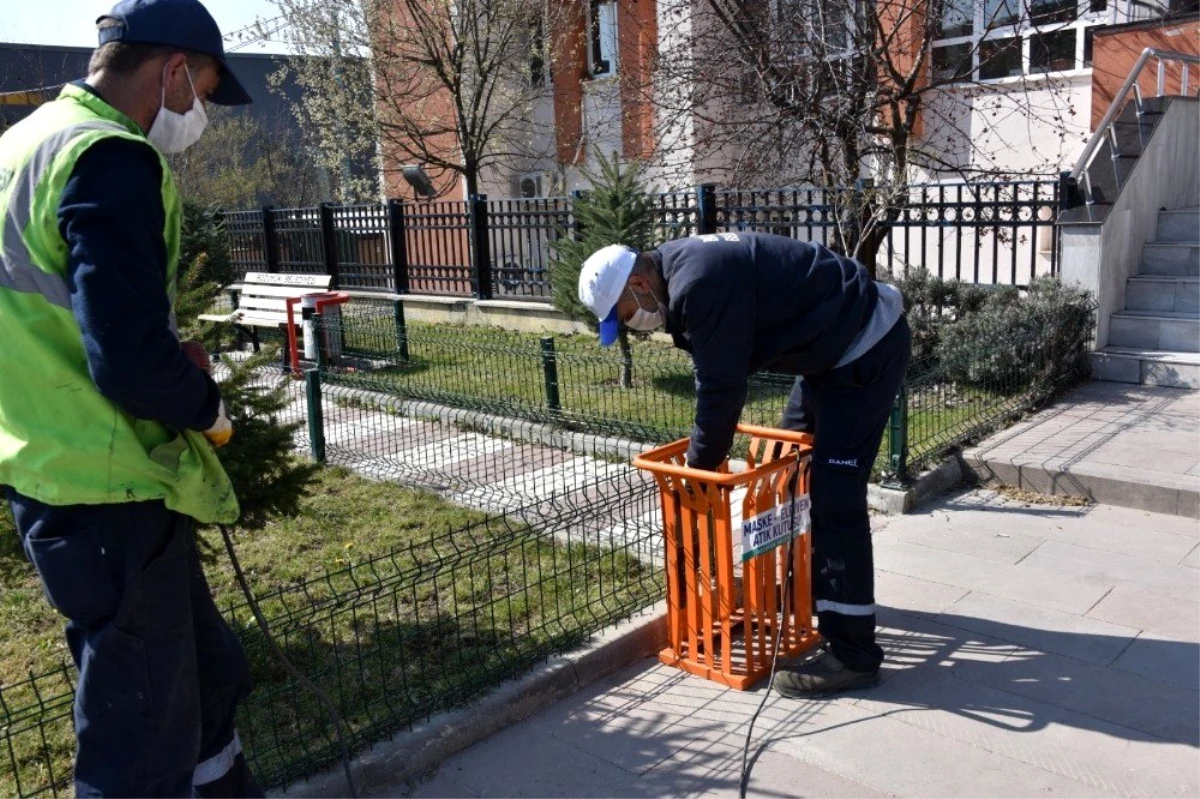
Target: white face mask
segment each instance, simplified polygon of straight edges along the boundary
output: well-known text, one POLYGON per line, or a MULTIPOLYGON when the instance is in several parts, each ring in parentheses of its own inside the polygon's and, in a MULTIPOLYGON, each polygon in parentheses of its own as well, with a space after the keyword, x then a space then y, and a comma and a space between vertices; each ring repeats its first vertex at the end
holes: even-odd
POLYGON ((630 292, 638 303, 638 308, 626 323, 627 328, 641 332, 649 332, 662 327, 665 323, 665 317, 661 303, 651 292, 651 296, 655 301, 658 308, 654 311, 648 311, 642 307, 640 299, 636 293, 630 288, 630 292))
POLYGON ((172 111, 165 105, 165 68, 164 72, 162 105, 147 136, 148 140, 164 154, 179 154, 200 140, 208 121, 203 104, 196 95, 190 72, 185 68, 193 92, 194 100, 192 108, 182 115, 172 111))

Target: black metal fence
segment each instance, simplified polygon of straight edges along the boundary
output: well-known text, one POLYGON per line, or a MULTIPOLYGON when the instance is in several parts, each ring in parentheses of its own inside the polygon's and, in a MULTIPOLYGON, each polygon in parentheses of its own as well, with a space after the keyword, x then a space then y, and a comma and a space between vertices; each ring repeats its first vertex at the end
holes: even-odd
MULTIPOLYGON (((466 201, 406 202, 391 200, 385 204, 240 211, 225 213, 237 272, 274 271, 331 274, 336 289, 544 301, 551 296, 548 274, 556 242, 573 231, 572 204, 579 195, 570 198, 490 199, 481 195, 466 201)), ((912 185, 889 212, 875 261, 880 274, 895 277, 920 268, 947 279, 1024 286, 1040 275, 1056 273, 1058 256, 1053 228, 1060 185, 1055 181, 912 185)), ((806 241, 834 244, 846 199, 870 189, 740 191, 704 185, 693 191, 658 194, 654 199, 656 236, 663 241, 695 234, 747 231, 775 233, 806 241)))

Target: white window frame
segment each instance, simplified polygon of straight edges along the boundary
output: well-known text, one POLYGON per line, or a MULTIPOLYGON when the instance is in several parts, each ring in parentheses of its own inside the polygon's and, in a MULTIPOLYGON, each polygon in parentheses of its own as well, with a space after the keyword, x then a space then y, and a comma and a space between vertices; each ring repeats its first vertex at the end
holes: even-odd
POLYGON ((985 2, 974 1, 970 3, 974 14, 971 34, 936 39, 931 46, 934 51, 958 45, 967 45, 971 56, 971 67, 968 76, 963 81, 1000 85, 1046 74, 1052 74, 1069 77, 1091 73, 1091 65, 1084 62, 1087 30, 1126 21, 1134 15, 1133 4, 1127 0, 1109 0, 1102 11, 1091 11, 1092 0, 1078 0, 1075 18, 1068 21, 1034 24, 1030 20, 1031 0, 1013 0, 1021 5, 1018 20, 1012 24, 986 29, 985 2), (1075 30, 1075 54, 1072 68, 1059 70, 1031 69, 1032 44, 1036 37, 1060 32, 1066 30, 1075 30), (983 42, 1020 38, 1021 56, 1021 67, 1018 74, 985 78, 980 75, 980 50, 983 42))
MULTIPOLYGON (((771 23, 775 30, 786 27, 791 21, 791 16, 797 13, 796 5, 816 7, 811 12, 805 8, 798 9, 803 13, 815 15, 818 19, 814 22, 821 28, 822 35, 831 30, 844 30, 845 38, 840 48, 827 41, 823 43, 825 61, 837 61, 855 55, 861 16, 861 9, 858 2, 851 0, 833 0, 836 4, 844 6, 842 19, 837 21, 819 19, 830 12, 824 0, 772 0, 770 7, 771 23)), ((785 54, 795 57, 802 56, 803 52, 785 54)), ((789 44, 784 41, 777 43, 785 47, 789 44)))
POLYGON ((619 45, 618 12, 616 0, 588 0, 588 13, 587 17, 588 31, 588 58, 589 76, 596 78, 614 77, 618 74, 619 62, 619 45), (597 41, 599 52, 597 56, 597 41))

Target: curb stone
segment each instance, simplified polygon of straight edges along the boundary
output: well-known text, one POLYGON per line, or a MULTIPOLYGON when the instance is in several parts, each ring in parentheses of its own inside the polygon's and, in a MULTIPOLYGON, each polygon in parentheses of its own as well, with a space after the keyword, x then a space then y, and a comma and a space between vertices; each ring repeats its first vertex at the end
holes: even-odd
POLYGON ((958 486, 964 481, 964 476, 970 473, 964 469, 959 455, 952 455, 944 460, 941 464, 920 474, 904 488, 892 488, 872 483, 868 485, 868 506, 873 510, 890 515, 900 515, 910 513, 921 505, 958 486))
MULTIPOLYGON (((665 599, 636 614, 632 619, 597 632, 588 646, 550 659, 534 667, 525 677, 503 683, 484 698, 465 707, 440 714, 352 757, 350 768, 360 796, 370 796, 374 790, 406 783, 416 783, 453 755, 628 666, 657 654, 666 644, 666 604, 665 599)), ((343 768, 340 762, 333 767, 283 791, 270 791, 267 796, 294 799, 348 795, 343 768)))

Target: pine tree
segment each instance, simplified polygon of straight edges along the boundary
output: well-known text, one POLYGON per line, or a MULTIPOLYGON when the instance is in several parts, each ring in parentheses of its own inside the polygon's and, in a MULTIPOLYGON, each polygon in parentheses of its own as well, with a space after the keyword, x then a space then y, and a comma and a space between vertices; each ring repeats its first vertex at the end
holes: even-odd
MULTIPOLYGON (((574 231, 564 231, 558 242, 551 269, 552 300, 556 308, 571 318, 588 324, 594 329, 598 328, 598 321, 593 313, 579 302, 577 292, 579 275, 585 260, 595 251, 612 244, 623 244, 640 251, 652 248, 654 235, 653 200, 643 183, 644 171, 639 164, 622 164, 615 153, 611 159, 600 154, 598 172, 586 173, 590 188, 573 202, 574 231)), ((622 388, 632 388, 632 351, 628 329, 622 327, 618 340, 622 361, 620 384, 622 388)))
MULTIPOLYGON (((265 367, 277 362, 279 353, 275 348, 265 346, 262 352, 244 361, 226 360, 230 373, 220 381, 221 394, 235 431, 232 440, 216 451, 232 482, 243 512, 237 526, 243 529, 261 529, 275 515, 295 515, 318 466, 295 456, 293 438, 303 422, 283 423, 279 416, 289 403, 286 378, 275 381, 264 380, 265 367)), ((224 284, 233 276, 227 236, 215 216, 194 207, 185 208, 181 255, 181 273, 175 305, 182 339, 202 341, 210 353, 229 330, 227 325, 200 324, 197 317, 212 307, 224 284)))

